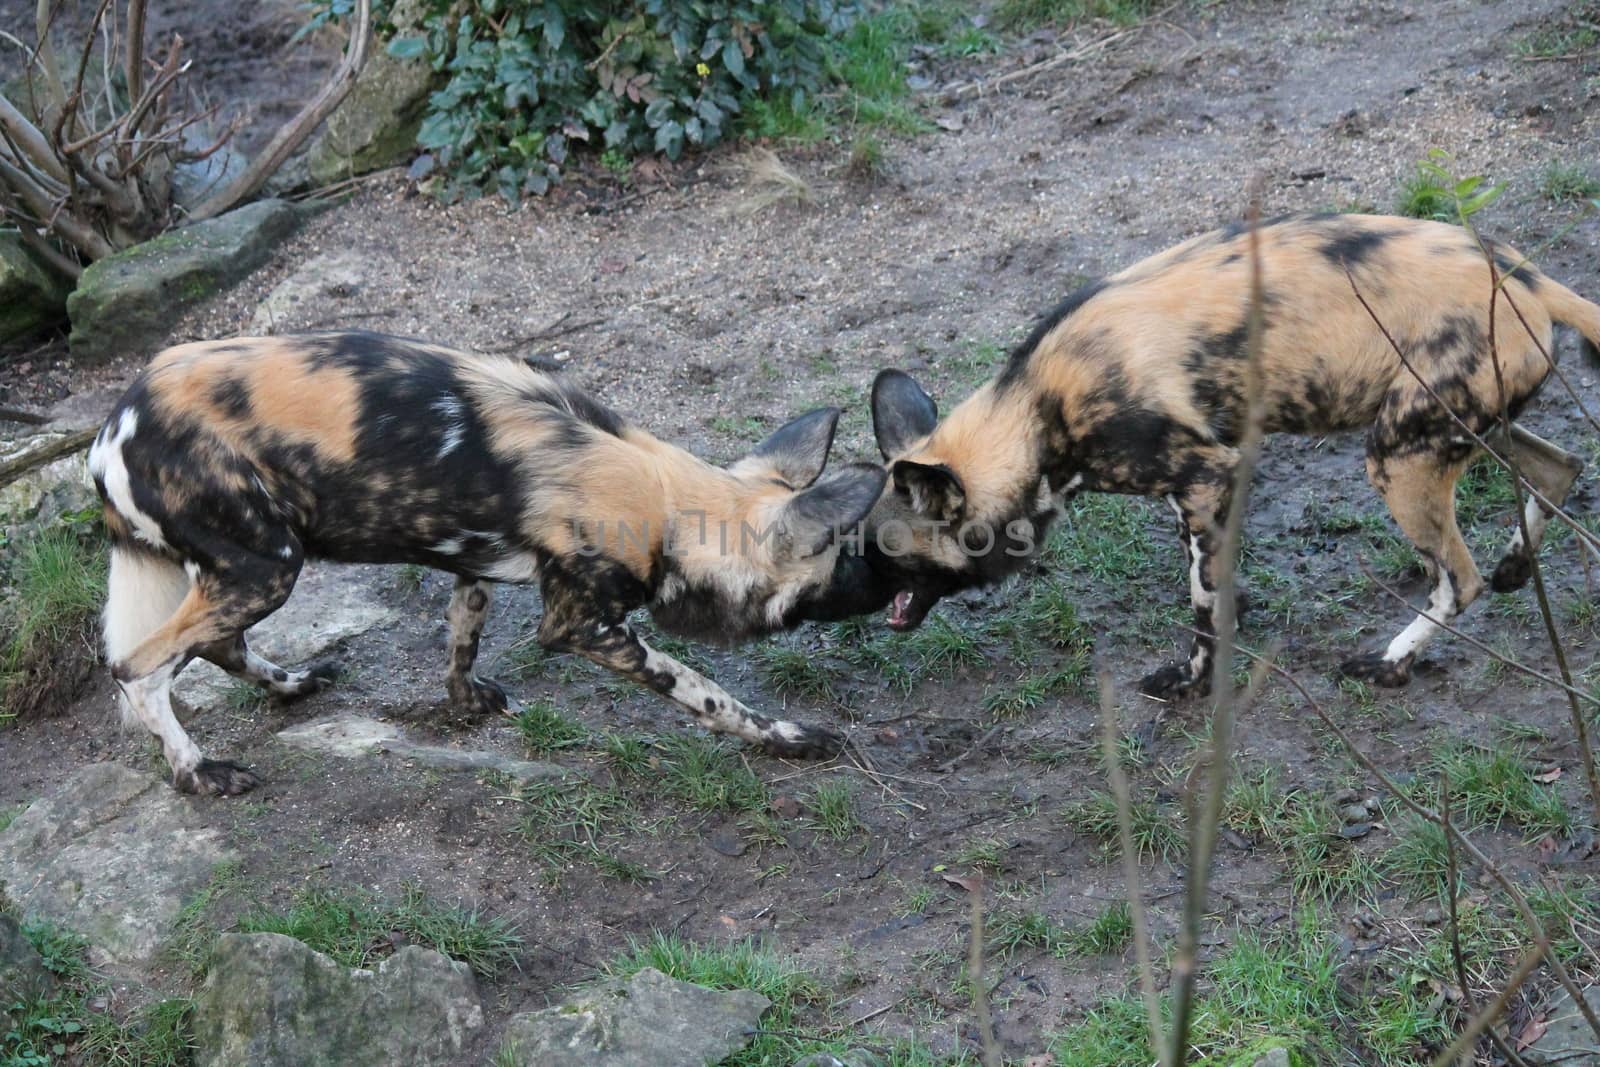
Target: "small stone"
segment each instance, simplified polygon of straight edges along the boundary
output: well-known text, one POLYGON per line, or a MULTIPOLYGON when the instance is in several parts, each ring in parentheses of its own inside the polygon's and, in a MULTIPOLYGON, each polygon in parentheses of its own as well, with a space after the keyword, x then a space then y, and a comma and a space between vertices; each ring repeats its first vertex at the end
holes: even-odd
POLYGON ((1421 912, 1420 921, 1427 925, 1437 925, 1443 921, 1444 917, 1443 912, 1437 907, 1430 907, 1421 912))
POLYGON ((773 812, 783 818, 790 819, 798 818, 802 813, 802 806, 796 798, 788 795, 780 795, 771 802, 773 812))
MULTIPOLYGON (((1600 1051, 1596 1051, 1596 1038, 1583 1015, 1567 993, 1562 990, 1545 1010, 1547 1030, 1525 1050, 1524 1057, 1530 1064, 1559 1064, 1563 1067, 1600 1067, 1600 1051), (1574 1055, 1574 1050, 1590 1050, 1574 1055)), ((1591 985, 1583 991, 1584 1000, 1594 1012, 1600 1013, 1600 985, 1591 985)))
POLYGON ((725 856, 734 857, 742 856, 748 848, 735 832, 726 828, 721 828, 707 834, 705 839, 707 844, 715 851, 725 856))
POLYGON ((1372 823, 1358 822, 1346 826, 1341 829, 1339 836, 1345 839, 1354 840, 1367 836, 1373 828, 1372 823))
POLYGON ((1341 808, 1341 815, 1346 822, 1352 823, 1366 821, 1369 815, 1369 810, 1364 803, 1353 803, 1341 808))

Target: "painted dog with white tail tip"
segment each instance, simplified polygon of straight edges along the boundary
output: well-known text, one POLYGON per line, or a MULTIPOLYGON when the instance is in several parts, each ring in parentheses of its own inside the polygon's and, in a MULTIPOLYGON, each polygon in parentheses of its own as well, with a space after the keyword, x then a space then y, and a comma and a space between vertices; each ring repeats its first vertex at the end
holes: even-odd
POLYGON ((315 691, 332 677, 323 665, 286 670, 252 653, 243 632, 286 602, 306 559, 424 565, 457 575, 450 603, 448 690, 452 703, 475 714, 505 710, 506 692, 473 672, 493 582, 540 583, 544 609, 537 640, 545 649, 576 652, 677 702, 711 732, 730 733, 783 757, 828 757, 844 744, 836 731, 762 717, 709 680, 641 641, 626 616, 643 606, 666 631, 729 643, 788 628, 806 619, 836 619, 882 607, 889 599, 860 555, 841 551, 837 530, 856 526, 882 492, 883 468, 860 463, 823 475, 839 413, 827 408, 794 419, 732 465, 718 468, 631 425, 584 392, 509 356, 476 355, 376 333, 342 332, 186 344, 161 352, 117 404, 93 444, 89 458, 112 544, 103 634, 125 714, 159 738, 180 791, 236 795, 257 785, 257 776, 235 763, 205 758, 175 718, 169 697, 173 676, 197 655, 283 699, 315 691))

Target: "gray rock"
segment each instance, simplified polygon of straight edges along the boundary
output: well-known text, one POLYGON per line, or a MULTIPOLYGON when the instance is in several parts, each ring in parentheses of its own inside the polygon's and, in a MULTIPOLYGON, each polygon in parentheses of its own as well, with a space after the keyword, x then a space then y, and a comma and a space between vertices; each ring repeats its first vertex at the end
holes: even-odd
POLYGON ((627 981, 608 981, 547 1010, 516 1015, 509 1024, 500 1062, 525 1067, 709 1067, 747 1045, 751 1031, 771 1003, 763 995, 747 990, 720 992, 676 980, 648 967, 627 981))
POLYGON ((8 1005, 16 1001, 35 998, 48 994, 56 984, 55 978, 45 967, 42 959, 32 945, 23 935, 18 922, 8 915, 0 914, 0 1018, 8 1005))
POLYGON ((89 265, 66 303, 72 327, 69 343, 73 355, 88 359, 99 359, 144 349, 164 339, 177 313, 247 275, 265 261, 272 247, 296 228, 300 215, 293 206, 282 200, 261 200, 212 219, 176 230, 89 265))
POLYGON ((97 965, 138 965, 153 957, 185 901, 209 883, 214 866, 235 856, 220 843, 220 832, 210 826, 155 773, 135 771, 117 764, 101 763, 81 768, 68 775, 57 792, 34 802, 0 834, 0 881, 24 915, 46 918, 75 931, 90 941, 90 960, 97 965))
POLYGON ((1280 1047, 1270 1051, 1256 1059, 1252 1067, 1292 1067, 1292 1063, 1287 1049, 1280 1047))
MULTIPOLYGON (((1600 1067, 1600 1041, 1568 994, 1562 990, 1546 1010, 1547 1031, 1522 1053, 1529 1064, 1559 1064, 1563 1067, 1600 1067)), ((1600 1015, 1600 985, 1593 985, 1584 990, 1584 1001, 1600 1015)))
MULTIPOLYGON (((304 568, 287 603, 248 632, 252 648, 266 659, 291 668, 316 660, 338 643, 398 619, 397 609, 377 601, 362 583, 357 573, 344 567, 312 564, 304 568)), ((198 661, 190 663, 174 682, 173 692, 190 707, 215 707, 237 682, 210 662, 198 661)))
POLYGON ((811 1054, 796 1061, 791 1067, 884 1067, 882 1058, 869 1051, 862 1049, 852 1049, 838 1055, 824 1052, 811 1054))
MULTIPOLYGON (((96 503, 98 498, 86 468, 86 453, 80 452, 34 469, 0 490, 0 529, 21 524, 47 525, 64 513, 81 510, 96 503)), ((30 452, 59 439, 57 434, 37 434, 26 438, 26 447, 11 449, 0 447, 0 461, 24 457, 30 452)))
MULTIPOLYGON (((425 58, 399 59, 382 48, 374 48, 350 93, 329 118, 307 150, 306 161, 312 183, 322 185, 391 165, 407 157, 412 151, 428 97, 441 80, 425 58)), ((397 37, 419 36, 428 5, 426 0, 398 0, 389 16, 397 37)))
MULTIPOLYGON (((182 208, 190 208, 221 188, 247 169, 249 162, 246 156, 229 145, 224 146, 201 160, 177 162, 172 171, 173 200, 182 208)), ((184 138, 191 151, 200 151, 210 146, 211 139, 196 136, 184 138)))
POLYGON ((51 271, 26 247, 16 233, 0 232, 0 343, 26 337, 45 327, 61 321, 66 317, 66 304, 72 284, 51 271))
POLYGON ((349 758, 355 758, 385 752, 411 759, 427 766, 451 770, 495 770, 525 781, 566 777, 567 772, 558 765, 515 759, 495 751, 458 749, 411 740, 396 724, 359 716, 340 716, 291 727, 276 734, 280 741, 293 747, 349 758))
POLYGON ((219 938, 206 982, 197 998, 193 1017, 198 1067, 384 1067, 395 1064, 420 1067, 460 1063, 464 1047, 485 1021, 471 969, 431 950, 409 945, 372 970, 345 968, 296 939, 279 934, 226 934, 219 938))
POLYGON ((323 253, 303 264, 274 288, 258 307, 250 323, 248 332, 254 335, 271 335, 305 327, 309 320, 326 318, 336 301, 349 298, 359 292, 364 276, 366 258, 352 251, 323 253))

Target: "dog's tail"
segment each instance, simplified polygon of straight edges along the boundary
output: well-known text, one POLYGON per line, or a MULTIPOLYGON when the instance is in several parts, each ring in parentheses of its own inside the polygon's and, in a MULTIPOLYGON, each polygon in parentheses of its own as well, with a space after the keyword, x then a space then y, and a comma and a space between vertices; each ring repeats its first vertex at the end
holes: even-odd
MULTIPOLYGON (((106 657, 112 665, 122 661, 174 614, 190 589, 191 581, 184 569, 176 562, 135 546, 117 543, 112 546, 109 563, 108 594, 102 618, 106 657)), ((125 723, 130 713, 126 702, 121 702, 125 723)))
POLYGON ((1537 293, 1552 320, 1576 329, 1582 337, 1581 349, 1586 360, 1590 365, 1600 367, 1600 306, 1578 295, 1547 276, 1540 278, 1537 293))

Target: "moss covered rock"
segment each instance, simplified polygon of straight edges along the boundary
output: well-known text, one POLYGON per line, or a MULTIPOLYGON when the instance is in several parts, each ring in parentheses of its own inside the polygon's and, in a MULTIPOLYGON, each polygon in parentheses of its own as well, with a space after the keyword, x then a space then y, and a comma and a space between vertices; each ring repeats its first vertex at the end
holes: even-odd
POLYGON ((293 231, 300 217, 293 205, 281 200, 261 200, 215 218, 176 230, 99 261, 86 268, 66 305, 72 328, 69 342, 72 354, 92 361, 130 353, 148 355, 148 349, 163 339, 182 310, 236 282, 263 263, 275 245, 293 231))
POLYGON ((71 283, 50 271, 29 252, 15 233, 0 232, 0 343, 27 337, 45 327, 61 321, 66 317, 66 302, 71 283))

